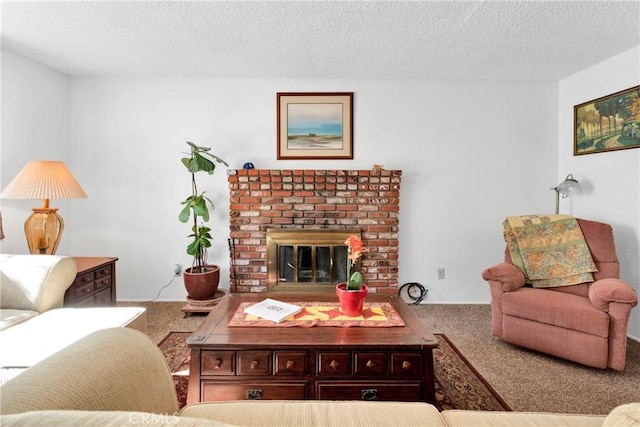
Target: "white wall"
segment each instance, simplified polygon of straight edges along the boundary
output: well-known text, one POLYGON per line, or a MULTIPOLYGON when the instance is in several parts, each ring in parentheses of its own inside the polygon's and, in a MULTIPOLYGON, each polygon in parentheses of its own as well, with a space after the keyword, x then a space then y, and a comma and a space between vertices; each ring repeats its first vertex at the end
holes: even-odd
MULTIPOLYGON (((559 83, 559 182, 570 172, 583 186, 583 194, 560 202, 565 210, 570 208, 572 215, 610 223, 614 229, 617 251, 621 266, 621 278, 629 283, 640 295, 640 149, 631 149, 577 156, 573 156, 573 106, 626 89, 640 84, 640 46, 566 78, 559 83)), ((640 335, 640 310, 637 306, 632 312, 629 328, 629 334, 639 340, 640 335)))
MULTIPOLYGON (((177 221, 180 203, 189 192, 189 179, 179 160, 188 140, 211 147, 235 169, 250 160, 259 168, 367 169, 376 164, 403 171, 400 220, 400 284, 417 280, 430 290, 428 302, 490 302, 488 287, 480 277, 481 270, 501 260, 504 247, 501 222, 508 215, 549 212, 554 208, 554 193, 548 189, 558 183, 558 143, 557 83, 505 82, 220 80, 201 78, 72 78, 70 88, 70 167, 89 196, 87 200, 71 201, 63 210, 68 232, 62 240, 70 243, 60 254, 118 256, 118 297, 121 301, 154 299, 160 288, 171 280, 175 263, 190 263, 184 252, 189 227, 177 221), (355 159, 351 161, 276 161, 275 93, 287 91, 354 91, 355 159), (446 279, 436 280, 438 267, 446 268, 446 279)), ((213 223, 215 243, 210 259, 223 267, 222 278, 228 277, 228 190, 224 170, 200 179, 201 185, 218 204, 213 223)), ((28 157, 16 143, 4 142, 2 164, 6 166, 28 157)), ((185 293, 180 278, 162 291, 159 300, 184 300, 185 293)), ((6 238, 3 252, 27 252, 21 237, 6 238)), ((22 212, 11 212, 22 223, 30 205, 22 212)), ((3 69, 17 66, 5 61, 3 69)))
MULTIPOLYGON (((553 210, 553 195, 548 189, 557 177, 556 147, 557 117, 555 84, 426 82, 231 80, 196 79, 74 78, 72 82, 72 162, 91 200, 74 208, 72 220, 78 232, 71 246, 73 254, 118 255, 119 299, 144 299, 154 297, 158 289, 170 280, 175 262, 188 263, 184 250, 189 227, 176 221, 182 199, 189 193, 189 179, 179 160, 187 140, 214 147, 214 152, 229 162, 232 168, 240 168, 244 162, 251 161, 259 168, 370 168, 374 163, 403 171, 400 222, 400 284, 415 280, 430 288, 430 302, 489 302, 488 288, 479 275, 482 269, 502 259, 503 244, 501 223, 506 215, 553 210), (284 91, 355 91, 355 159, 351 161, 276 161, 275 94, 284 91), (446 268, 446 280, 436 280, 437 267, 446 268)), ((228 193, 225 174, 201 178, 201 183, 218 204, 214 223, 215 243, 212 259, 223 266, 223 277, 228 277, 228 193)), ((183 299, 184 290, 178 281, 163 292, 161 299, 183 299)))
MULTIPOLYGON (((0 149, 0 189, 4 189, 29 160, 62 160, 74 174, 74 166, 69 164, 70 132, 69 110, 70 84, 69 76, 6 49, 2 54, 1 92, 2 114, 0 149)), ((6 238, 0 241, 0 253, 29 253, 24 230, 24 222, 31 213, 31 208, 42 206, 42 200, 16 200, 0 199, 0 206, 6 238)), ((66 219, 72 208, 83 201, 76 200, 68 201, 52 201, 51 207, 59 207, 62 218, 66 219)), ((59 252, 67 252, 72 238, 73 228, 71 224, 65 231, 59 247, 59 252)))

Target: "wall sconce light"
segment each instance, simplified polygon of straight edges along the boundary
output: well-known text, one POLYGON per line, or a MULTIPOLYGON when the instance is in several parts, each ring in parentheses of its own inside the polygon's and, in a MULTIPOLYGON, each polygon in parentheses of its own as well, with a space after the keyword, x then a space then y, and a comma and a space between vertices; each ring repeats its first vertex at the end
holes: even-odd
POLYGON ((556 191, 556 200, 555 213, 558 214, 559 212, 559 201, 561 195, 563 199, 572 195, 581 194, 581 189, 580 185, 578 181, 574 179, 572 174, 568 174, 564 181, 557 186, 549 189, 556 191))
POLYGON ((49 207, 49 199, 70 199, 87 198, 87 196, 63 162, 59 161, 48 161, 32 160, 21 170, 0 195, 0 198, 13 199, 43 199, 43 206, 39 208, 33 208, 33 214, 27 218, 24 228, 30 253, 35 254, 55 254, 64 229, 64 222, 61 216, 57 213, 58 209, 49 207))

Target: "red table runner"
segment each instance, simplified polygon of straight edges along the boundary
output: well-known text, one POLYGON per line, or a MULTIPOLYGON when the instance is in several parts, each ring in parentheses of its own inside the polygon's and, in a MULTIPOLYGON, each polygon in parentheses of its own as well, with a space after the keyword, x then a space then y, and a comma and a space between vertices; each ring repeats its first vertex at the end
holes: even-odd
POLYGON ((301 312, 288 318, 279 324, 244 312, 245 308, 254 303, 244 302, 237 309, 227 326, 236 327, 312 327, 316 326, 327 327, 394 327, 405 326, 404 322, 390 303, 365 303, 362 315, 357 317, 349 317, 342 314, 339 303, 323 302, 294 302, 293 304, 304 307, 301 312))

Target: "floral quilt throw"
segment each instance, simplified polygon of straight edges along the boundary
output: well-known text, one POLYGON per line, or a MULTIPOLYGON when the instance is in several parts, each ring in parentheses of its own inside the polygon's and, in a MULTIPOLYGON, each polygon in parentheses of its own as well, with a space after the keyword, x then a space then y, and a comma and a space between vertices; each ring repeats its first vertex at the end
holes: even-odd
POLYGON ((508 246, 512 258, 513 264, 523 272, 528 283, 537 288, 566 286, 589 282, 593 282, 593 274, 597 269, 578 223, 574 217, 565 215, 527 215, 507 217, 503 223, 505 240, 508 246))

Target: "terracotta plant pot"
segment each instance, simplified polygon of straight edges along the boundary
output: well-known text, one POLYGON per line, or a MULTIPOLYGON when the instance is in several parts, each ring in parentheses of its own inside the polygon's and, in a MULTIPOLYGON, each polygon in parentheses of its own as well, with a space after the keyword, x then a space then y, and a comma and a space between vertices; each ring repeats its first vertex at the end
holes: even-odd
POLYGON ((352 291, 346 290, 346 283, 343 282, 336 285, 336 295, 338 296, 343 314, 350 317, 356 317, 361 315, 366 297, 368 294, 368 289, 366 285, 362 285, 361 290, 352 291))
POLYGON ((189 299, 196 300, 208 300, 214 298, 219 285, 220 271, 219 266, 215 265, 207 265, 208 271, 201 273, 191 273, 192 267, 185 269, 183 276, 184 284, 188 294, 189 299))

